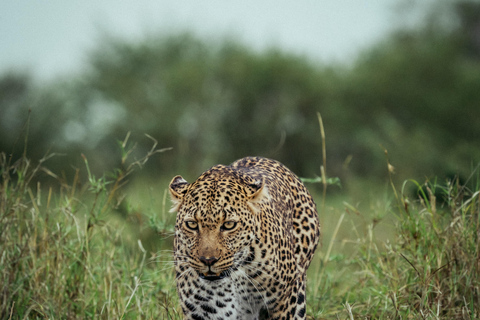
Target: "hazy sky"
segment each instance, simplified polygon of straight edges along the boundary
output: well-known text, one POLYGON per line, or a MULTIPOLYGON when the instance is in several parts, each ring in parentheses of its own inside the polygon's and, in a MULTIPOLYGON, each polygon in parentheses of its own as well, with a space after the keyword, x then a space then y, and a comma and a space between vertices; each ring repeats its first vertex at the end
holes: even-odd
POLYGON ((303 0, 298 1, 270 0, 210 0, 206 1, 190 0, 149 0, 133 1, 111 0, 2 0, 0 6, 0 73, 19 67, 31 71, 38 77, 46 79, 80 70, 87 62, 88 50, 95 47, 104 32, 129 39, 140 38, 146 34, 167 33, 190 30, 205 38, 220 38, 229 35, 237 36, 245 43, 259 49, 274 45, 296 53, 305 54, 316 60, 325 61, 347 61, 355 56, 361 49, 369 46, 401 23, 395 10, 402 1, 390 0, 303 0))

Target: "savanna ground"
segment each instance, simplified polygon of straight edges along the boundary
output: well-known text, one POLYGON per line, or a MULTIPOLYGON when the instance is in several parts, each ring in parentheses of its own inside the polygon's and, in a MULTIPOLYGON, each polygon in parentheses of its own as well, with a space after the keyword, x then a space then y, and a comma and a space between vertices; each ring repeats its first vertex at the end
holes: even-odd
MULTIPOLYGON (((35 164, 24 156, 14 162, 3 152, 0 158, 1 185, 0 199, 0 318, 7 319, 182 319, 175 289, 171 246, 175 216, 170 212, 166 190, 168 179, 152 186, 141 181, 127 183, 151 156, 162 157, 153 140, 153 147, 144 157, 134 161, 129 159, 132 150, 126 140, 118 144, 122 151, 121 167, 96 178, 90 171, 87 157, 82 155, 84 166, 77 169, 72 181, 68 181, 48 169, 48 156, 35 164)), ((462 185, 456 178, 449 181, 394 181, 394 176, 382 186, 371 186, 361 182, 347 194, 340 192, 314 194, 319 210, 323 231, 323 246, 319 248, 308 273, 307 313, 309 319, 476 319, 480 317, 480 240, 479 172, 475 169, 469 179, 462 185)), ((393 169, 386 160, 386 168, 393 169)))

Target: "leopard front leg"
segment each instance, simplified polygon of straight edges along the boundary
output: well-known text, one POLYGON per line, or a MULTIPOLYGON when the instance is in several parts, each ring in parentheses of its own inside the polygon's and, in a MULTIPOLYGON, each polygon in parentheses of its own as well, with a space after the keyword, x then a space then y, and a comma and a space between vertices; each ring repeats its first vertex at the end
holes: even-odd
POLYGON ((295 319, 306 319, 306 273, 304 273, 301 278, 299 282, 299 290, 297 295, 296 308, 296 312, 295 319))
POLYGON ((306 275, 305 273, 296 278, 295 283, 294 289, 289 296, 284 296, 283 303, 278 306, 275 311, 270 313, 270 317, 267 319, 276 320, 287 320, 291 319, 302 320, 306 319, 306 301, 305 297, 306 287, 306 275))

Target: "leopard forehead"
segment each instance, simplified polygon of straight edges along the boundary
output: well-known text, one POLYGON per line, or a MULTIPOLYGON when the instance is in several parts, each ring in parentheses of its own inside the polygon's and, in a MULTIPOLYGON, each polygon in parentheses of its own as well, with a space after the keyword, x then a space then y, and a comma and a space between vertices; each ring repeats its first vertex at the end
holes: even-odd
POLYGON ((248 186, 246 186, 234 176, 226 174, 222 175, 214 174, 212 175, 206 175, 201 177, 191 185, 185 196, 184 204, 180 210, 185 217, 191 218, 209 224, 214 224, 219 223, 227 219, 235 219, 250 212, 246 203, 248 186))

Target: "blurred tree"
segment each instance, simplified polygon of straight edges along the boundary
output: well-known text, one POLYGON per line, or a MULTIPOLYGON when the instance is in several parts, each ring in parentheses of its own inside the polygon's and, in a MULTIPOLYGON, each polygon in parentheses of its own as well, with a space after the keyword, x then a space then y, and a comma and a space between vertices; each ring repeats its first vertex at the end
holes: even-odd
POLYGON ((307 169, 310 164, 301 158, 318 159, 319 142, 315 111, 318 107, 317 90, 315 83, 319 71, 303 59, 275 51, 255 53, 235 43, 228 42, 216 45, 203 42, 188 34, 163 38, 149 39, 143 43, 131 45, 112 39, 105 41, 104 47, 93 54, 93 68, 88 83, 104 100, 112 102, 120 109, 125 109, 127 116, 117 123, 117 131, 127 130, 144 131, 159 140, 163 145, 176 147, 171 155, 162 156, 162 161, 170 168, 189 167, 191 171, 196 173, 217 162, 228 163, 239 157, 255 154, 277 157, 289 162, 299 170, 307 169))
POLYGON ((145 172, 154 178, 178 172, 192 178, 215 163, 228 163, 246 155, 261 155, 278 159, 302 176, 318 175, 321 162, 321 142, 316 112, 321 112, 327 133, 328 173, 333 176, 343 176, 347 165, 351 174, 372 178, 385 177, 387 170, 382 146, 388 150, 401 178, 456 172, 467 174, 473 162, 480 161, 480 129, 477 123, 480 116, 480 60, 475 52, 479 14, 475 14, 478 2, 456 1, 443 8, 454 19, 446 23, 434 10, 421 26, 397 31, 364 53, 350 67, 335 65, 324 66, 312 63, 305 58, 273 49, 257 52, 234 41, 207 42, 187 33, 165 37, 149 37, 136 42, 106 37, 91 55, 90 69, 77 78, 48 85, 38 88, 26 74, 7 74, 0 81, 0 148, 10 151, 28 112, 32 110, 29 140, 29 152, 40 157, 49 149, 75 156, 57 162, 68 172, 72 163, 77 166, 80 152, 88 153, 89 161, 101 172, 115 165, 117 149, 113 142, 121 139, 131 130, 139 150, 150 148, 150 141, 139 137, 146 133, 157 139, 162 147, 175 147, 172 152, 166 153, 147 165, 145 172))
MULTIPOLYGON (((359 126, 355 131, 364 133, 357 135, 354 145, 361 146, 360 150, 369 150, 368 154, 374 154, 373 149, 381 144, 394 153, 397 163, 402 164, 408 175, 413 176, 421 172, 426 175, 436 174, 447 171, 467 173, 470 169, 471 161, 478 161, 480 157, 479 148, 466 147, 480 138, 480 128, 476 123, 480 117, 480 109, 477 104, 480 99, 480 65, 478 60, 473 60, 466 53, 465 39, 457 27, 446 27, 442 21, 433 18, 427 20, 422 28, 411 30, 401 30, 363 55, 342 83, 344 90, 341 98, 345 104, 344 109, 355 109, 359 126)), ((356 172, 372 172, 361 166, 370 163, 371 159, 367 158, 363 161, 353 162, 356 172)))
POLYGON ((455 12, 458 17, 459 22, 458 35, 463 41, 465 50, 479 60, 480 56, 480 2, 476 1, 457 1, 454 6, 455 12))
POLYGON ((12 156, 13 161, 22 154, 25 148, 29 155, 33 155, 38 159, 45 155, 54 144, 62 141, 62 124, 66 119, 64 100, 55 95, 54 91, 44 90, 38 88, 30 76, 25 73, 17 74, 9 73, 0 78, 0 150, 12 156), (36 120, 28 122, 29 115, 36 120))
MULTIPOLYGON (((3 150, 10 154, 14 152, 14 145, 18 138, 22 127, 27 114, 31 88, 32 84, 30 78, 25 74, 17 74, 9 73, 0 78, 0 150, 3 150)), ((20 147, 21 153, 24 148, 20 147)))

